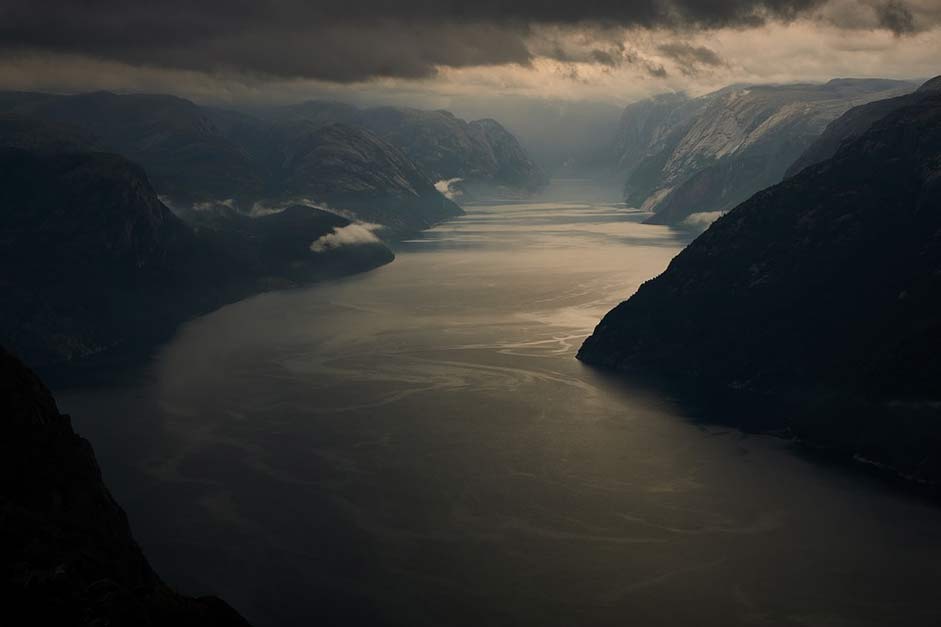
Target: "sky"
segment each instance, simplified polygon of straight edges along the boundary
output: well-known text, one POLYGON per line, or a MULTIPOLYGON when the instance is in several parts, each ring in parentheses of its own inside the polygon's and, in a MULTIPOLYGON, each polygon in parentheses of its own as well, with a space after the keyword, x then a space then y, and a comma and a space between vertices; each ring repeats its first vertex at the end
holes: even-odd
POLYGON ((941 0, 535 0, 462 2, 455 0, 163 0, 157 3, 126 0, 0 0, 0 89, 68 92, 98 90, 175 93, 204 103, 267 104, 326 97, 363 103, 413 104, 429 108, 453 108, 456 102, 506 98, 594 102, 622 105, 656 93, 681 90, 696 95, 733 83, 824 81, 834 77, 886 77, 914 79, 941 74, 941 0))

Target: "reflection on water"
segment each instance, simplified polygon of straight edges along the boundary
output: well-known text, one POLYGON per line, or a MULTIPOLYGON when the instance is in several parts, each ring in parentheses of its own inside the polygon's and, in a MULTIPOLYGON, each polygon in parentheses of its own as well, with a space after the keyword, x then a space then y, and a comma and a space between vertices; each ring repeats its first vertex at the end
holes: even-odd
POLYGON ((184 591, 220 593, 259 625, 358 624, 437 625, 870 625, 938 623, 935 583, 941 575, 941 512, 926 504, 883 492, 870 482, 801 461, 781 441, 699 426, 672 401, 625 385, 577 363, 573 353, 603 313, 665 267, 684 242, 666 228, 638 224, 643 215, 612 206, 571 203, 516 204, 471 208, 468 215, 402 244, 395 263, 368 274, 308 289, 267 294, 222 309, 187 325, 135 382, 119 388, 75 390, 60 395, 60 404, 96 445, 107 479, 129 514, 137 535, 158 571, 184 591))

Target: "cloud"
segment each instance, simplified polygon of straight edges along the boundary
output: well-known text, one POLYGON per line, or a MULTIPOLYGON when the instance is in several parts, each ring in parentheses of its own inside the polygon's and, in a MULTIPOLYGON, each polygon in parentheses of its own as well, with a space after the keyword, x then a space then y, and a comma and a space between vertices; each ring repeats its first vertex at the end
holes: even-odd
POLYGON ((659 45, 657 50, 675 62, 683 74, 689 76, 697 74, 702 66, 715 67, 724 65, 722 58, 713 50, 705 46, 697 46, 684 42, 673 42, 659 45))
POLYGON ((236 201, 231 198, 227 199, 201 202, 194 203, 191 208, 196 211, 214 211, 223 208, 233 210, 235 210, 236 201))
MULTIPOLYGON (((8 54, 48 53, 74 55, 142 67, 287 78, 304 78, 346 83, 381 77, 416 79, 435 76, 442 67, 458 68, 515 64, 526 67, 540 54, 559 61, 572 61, 565 48, 534 50, 533 41, 541 29, 554 28, 586 36, 584 62, 610 68, 630 59, 607 41, 625 29, 669 30, 688 33, 711 29, 749 27, 818 16, 831 3, 845 7, 829 13, 828 20, 851 19, 850 5, 873 15, 873 25, 901 35, 925 28, 941 19, 934 0, 599 0, 565 2, 480 0, 475 2, 411 0, 329 0, 164 0, 160 3, 138 0, 97 0, 88 3, 71 0, 0 0, 0 48, 8 54)), ((665 76, 663 68, 652 64, 646 71, 653 76, 665 76)))
POLYGON ((315 253, 322 253, 345 246, 371 244, 379 243, 381 240, 375 235, 375 231, 382 229, 381 225, 369 223, 352 223, 342 227, 335 227, 332 233, 321 236, 310 244, 310 250, 315 253))
POLYGON ((908 34, 916 31, 915 20, 911 10, 899 0, 890 0, 876 6, 875 10, 880 25, 898 35, 908 34))
POLYGON ((941 0, 653 0, 568 3, 482 1, 465 7, 457 0, 432 3, 409 0, 382 4, 349 0, 339 8, 319 0, 231 0, 231 7, 216 0, 171 0, 146 4, 134 1, 0 0, 0 89, 73 93, 96 90, 177 94, 200 103, 225 106, 284 104, 310 99, 334 99, 366 105, 387 104, 466 111, 465 102, 490 98, 491 108, 477 107, 477 117, 493 117, 505 97, 604 102, 620 106, 662 92, 683 91, 697 96, 733 83, 776 83, 867 76, 915 79, 936 75, 941 47, 941 0), (722 64, 712 66, 701 49, 713 52, 722 64))
POLYGON ((691 214, 683 220, 682 225, 686 227, 700 230, 704 230, 719 218, 727 212, 721 211, 714 211, 712 212, 700 212, 691 214))
POLYGON ((434 185, 437 191, 444 195, 447 198, 453 200, 462 195, 462 191, 458 189, 457 184, 463 181, 463 178, 454 178, 450 179, 438 180, 434 185))

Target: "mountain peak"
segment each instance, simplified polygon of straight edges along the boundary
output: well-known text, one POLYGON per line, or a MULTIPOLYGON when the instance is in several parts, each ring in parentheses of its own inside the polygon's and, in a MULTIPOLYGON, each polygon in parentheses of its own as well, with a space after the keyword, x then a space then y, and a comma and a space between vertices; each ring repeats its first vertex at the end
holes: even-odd
POLYGON ((924 83, 918 88, 917 93, 923 93, 930 92, 941 91, 941 75, 940 75, 928 80, 924 83))

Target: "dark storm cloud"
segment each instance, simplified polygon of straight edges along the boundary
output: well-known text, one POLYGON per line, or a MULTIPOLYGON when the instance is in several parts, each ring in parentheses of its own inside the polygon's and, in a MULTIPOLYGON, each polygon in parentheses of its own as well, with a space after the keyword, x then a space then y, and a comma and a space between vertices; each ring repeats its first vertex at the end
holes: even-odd
POLYGON ((669 43, 658 46, 658 49, 667 56, 672 58, 685 64, 700 64, 704 65, 717 66, 722 64, 722 59, 715 51, 703 46, 695 46, 685 43, 669 43))
POLYGON ((686 75, 692 75, 697 73, 702 65, 715 67, 723 65, 723 60, 715 51, 703 46, 695 46, 681 42, 661 44, 657 49, 676 63, 682 73, 686 75))
MULTIPOLYGON (((79 54, 137 65, 205 71, 231 71, 279 77, 304 77, 346 82, 378 76, 421 77, 434 74, 436 66, 460 67, 530 62, 532 55, 525 40, 537 26, 707 28, 758 24, 770 19, 790 19, 813 10, 826 0, 575 0, 560 2, 539 0, 462 2, 455 0, 313 0, 172 0, 142 2, 111 0, 0 0, 0 47, 6 50, 79 54)), ((904 6, 892 0, 885 5, 883 21, 897 32, 905 31, 904 6)), ((592 61, 606 66, 619 62, 609 51, 599 50, 592 61)))
POLYGON ((610 51, 599 49, 594 49, 590 51, 590 56, 593 62, 610 67, 617 67, 621 62, 621 55, 612 54, 610 51))
POLYGON ((916 31, 915 19, 910 9, 899 0, 889 0, 886 2, 876 6, 876 14, 879 21, 880 25, 898 35, 912 33, 916 31))

